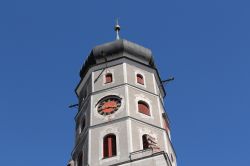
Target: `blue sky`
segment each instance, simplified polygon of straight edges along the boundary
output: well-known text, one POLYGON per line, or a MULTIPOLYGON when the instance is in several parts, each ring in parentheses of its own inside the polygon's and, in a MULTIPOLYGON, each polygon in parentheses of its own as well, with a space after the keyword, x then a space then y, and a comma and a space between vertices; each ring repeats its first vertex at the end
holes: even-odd
POLYGON ((65 165, 70 157, 70 153, 73 147, 74 133, 74 116, 77 111, 68 109, 68 105, 78 102, 73 91, 79 80, 79 70, 84 60, 92 48, 96 45, 111 41, 115 39, 113 28, 115 20, 118 16, 122 28, 121 37, 152 49, 162 80, 172 75, 177 79, 166 86, 168 94, 165 100, 168 114, 171 120, 172 138, 177 155, 177 160, 180 166, 208 166, 212 165, 243 166, 249 165, 250 143, 249 119, 250 115, 250 26, 249 18, 250 14, 249 6, 250 2, 246 0, 233 1, 229 0, 217 0, 203 1, 199 0, 143 1, 121 1, 47 0, 40 1, 32 0, 11 0, 0 2, 0 129, 1 133, 0 150, 1 165, 18 166, 22 165, 39 166, 58 166, 65 165))

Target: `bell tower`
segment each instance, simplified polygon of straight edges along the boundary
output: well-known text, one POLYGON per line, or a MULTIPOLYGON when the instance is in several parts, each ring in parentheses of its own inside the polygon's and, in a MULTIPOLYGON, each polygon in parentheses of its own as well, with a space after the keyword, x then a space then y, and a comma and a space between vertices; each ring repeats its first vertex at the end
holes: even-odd
POLYGON ((119 33, 120 27, 118 24, 114 27, 117 33, 117 40, 97 46, 93 48, 83 65, 80 72, 80 81, 75 90, 79 100, 78 111, 75 117, 76 126, 75 135, 75 144, 72 153, 72 159, 68 165, 71 166, 107 166, 111 165, 132 166, 137 166, 141 165, 148 166, 176 166, 176 156, 171 142, 168 118, 164 108, 164 103, 163 99, 166 94, 152 56, 151 50, 126 40, 119 38, 119 33))

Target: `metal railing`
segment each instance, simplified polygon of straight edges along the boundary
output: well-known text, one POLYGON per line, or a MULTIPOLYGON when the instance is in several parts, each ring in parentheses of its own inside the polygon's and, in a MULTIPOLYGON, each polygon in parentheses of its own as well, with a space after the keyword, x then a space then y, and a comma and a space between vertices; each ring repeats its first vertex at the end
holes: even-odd
POLYGON ((143 157, 149 156, 153 154, 154 153, 152 148, 147 148, 149 149, 146 149, 135 151, 131 153, 130 152, 129 159, 132 160, 143 157))

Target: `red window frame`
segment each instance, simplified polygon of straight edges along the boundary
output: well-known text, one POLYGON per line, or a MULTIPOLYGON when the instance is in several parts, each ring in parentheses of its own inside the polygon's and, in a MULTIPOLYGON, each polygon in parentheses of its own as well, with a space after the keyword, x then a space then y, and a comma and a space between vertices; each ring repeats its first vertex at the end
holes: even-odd
POLYGON ((138 83, 142 85, 144 85, 144 79, 142 75, 141 74, 137 74, 136 76, 137 80, 137 84, 138 83))
POLYGON ((109 134, 105 136, 103 140, 103 158, 107 158, 111 157, 116 156, 117 152, 116 145, 116 136, 113 134, 109 134))
POLYGON ((105 83, 111 83, 113 81, 112 74, 113 73, 107 73, 105 76, 105 83))
POLYGON ((138 101, 138 111, 143 114, 150 116, 150 111, 149 106, 146 102, 142 101, 138 101))

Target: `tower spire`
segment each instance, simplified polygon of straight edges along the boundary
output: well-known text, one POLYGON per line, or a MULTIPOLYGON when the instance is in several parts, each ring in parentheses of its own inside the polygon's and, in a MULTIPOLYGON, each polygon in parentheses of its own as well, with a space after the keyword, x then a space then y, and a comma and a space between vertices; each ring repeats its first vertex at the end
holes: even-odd
POLYGON ((116 32, 116 40, 119 40, 120 39, 119 34, 120 28, 121 30, 119 23, 118 24, 118 19, 116 19, 116 24, 114 28, 114 29, 116 32))

